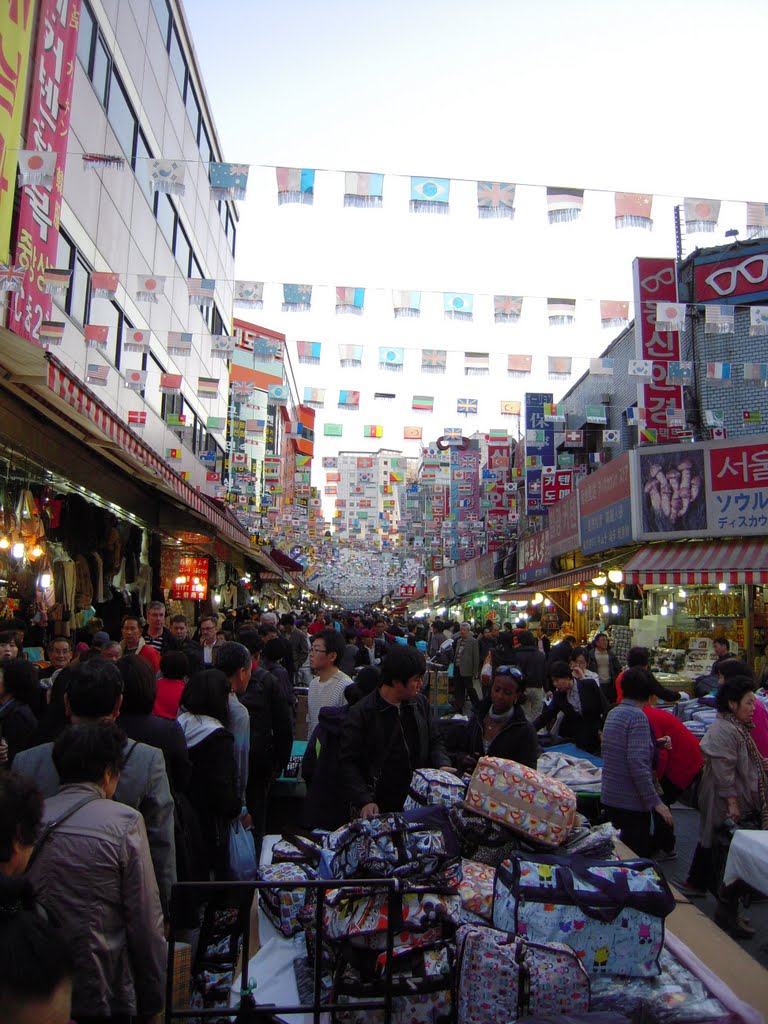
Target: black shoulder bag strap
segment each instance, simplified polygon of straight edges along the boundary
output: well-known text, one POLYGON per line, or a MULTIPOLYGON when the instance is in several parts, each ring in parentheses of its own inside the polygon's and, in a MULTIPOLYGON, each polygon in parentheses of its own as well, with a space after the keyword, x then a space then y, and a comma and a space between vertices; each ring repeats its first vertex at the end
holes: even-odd
POLYGON ((27 866, 32 864, 40 852, 55 830, 59 827, 85 805, 96 800, 101 799, 100 795, 91 794, 75 804, 63 813, 60 817, 49 823, 35 843, 27 866))

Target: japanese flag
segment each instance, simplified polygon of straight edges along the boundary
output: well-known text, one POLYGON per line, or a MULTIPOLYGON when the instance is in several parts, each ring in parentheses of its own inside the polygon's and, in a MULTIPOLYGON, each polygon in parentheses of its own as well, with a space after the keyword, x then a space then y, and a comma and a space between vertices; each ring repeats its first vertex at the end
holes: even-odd
POLYGON ((137 370, 133 370, 125 373, 124 378, 126 388, 133 390, 141 390, 146 386, 147 371, 137 370))
POLYGON ((18 161, 19 181, 22 186, 31 185, 41 185, 45 188, 49 189, 53 187, 57 156, 56 152, 50 152, 30 150, 20 150, 18 154, 18 161))

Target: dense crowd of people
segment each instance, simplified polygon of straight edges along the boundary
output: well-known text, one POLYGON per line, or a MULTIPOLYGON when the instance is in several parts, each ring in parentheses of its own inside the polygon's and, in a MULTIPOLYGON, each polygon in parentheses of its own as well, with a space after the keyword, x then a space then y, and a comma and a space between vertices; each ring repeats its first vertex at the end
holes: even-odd
MULTIPOLYGON (((254 835, 256 856, 267 827, 271 788, 291 758, 299 694, 306 694, 307 744, 301 771, 307 786, 303 826, 332 830, 349 821, 403 808, 414 769, 431 767, 462 775, 488 754, 535 767, 542 746, 564 741, 603 757, 602 809, 638 856, 672 857, 675 830, 669 806, 684 792, 697 788, 702 824, 700 841, 685 887, 691 895, 718 888, 713 839, 724 824, 754 819, 768 827, 768 714, 755 697, 756 683, 746 663, 719 656, 713 668, 717 719, 701 744, 674 716, 651 705, 652 696, 675 701, 680 695, 661 686, 649 669, 648 650, 633 647, 624 667, 603 632, 581 647, 569 633, 554 644, 522 623, 410 623, 370 613, 296 615, 246 609, 224 616, 204 615, 193 629, 182 614, 168 617, 162 602, 151 602, 145 620, 126 614, 117 640, 92 621, 78 637, 52 637, 43 668, 24 655, 21 623, 0 633, 0 956, 14 967, 0 978, 0 1006, 12 1008, 10 1020, 69 1021, 86 1024, 147 1019, 163 1007, 171 891, 175 882, 230 878, 230 834, 237 822, 254 835), (442 672, 450 678, 454 715, 439 719, 429 711, 429 691, 442 672)), ((736 899, 722 892, 718 921, 735 935, 750 933, 736 899)), ((194 934, 197 908, 189 906, 183 924, 194 934)))

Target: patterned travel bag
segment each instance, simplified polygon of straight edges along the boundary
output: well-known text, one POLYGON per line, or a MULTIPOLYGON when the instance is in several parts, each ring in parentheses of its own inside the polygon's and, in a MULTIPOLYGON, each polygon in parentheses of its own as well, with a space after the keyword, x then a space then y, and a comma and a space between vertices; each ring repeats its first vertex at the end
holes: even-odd
POLYGON ((308 864, 314 868, 319 863, 323 848, 316 842, 308 838, 292 834, 283 834, 272 849, 272 864, 283 863, 308 864))
POLYGON ((470 860, 462 860, 462 879, 459 885, 459 891, 462 907, 466 910, 490 922, 492 918, 494 884, 496 871, 493 867, 470 860))
POLYGON ((590 1004, 589 979, 581 963, 570 948, 561 944, 542 944, 526 941, 511 934, 483 926, 469 925, 460 927, 457 936, 456 1008, 459 1024, 510 1024, 529 1013, 546 1015, 567 1012, 588 1011, 590 1004))
POLYGON ((660 970, 658 962, 664 939, 664 919, 674 908, 674 896, 655 863, 649 860, 600 861, 574 856, 541 855, 518 853, 497 868, 494 893, 493 924, 535 942, 564 942, 572 948, 590 975, 657 976, 660 970))
POLYGON ((439 805, 448 808, 462 804, 466 795, 467 781, 453 774, 440 769, 416 769, 413 774, 411 781, 409 794, 404 805, 404 811, 419 807, 439 805))
POLYGON ((284 862, 261 867, 258 872, 259 880, 270 883, 273 888, 260 890, 260 898, 261 908, 283 935, 289 937, 298 933, 302 927, 299 916, 305 902, 307 889, 301 888, 281 888, 281 883, 301 881, 318 878, 316 873, 310 866, 284 862))
POLYGON ((517 762, 494 757, 481 757, 472 776, 464 805, 466 809, 500 823, 517 833, 542 846, 555 848, 564 842, 574 822, 577 801, 574 793, 565 785, 517 762))

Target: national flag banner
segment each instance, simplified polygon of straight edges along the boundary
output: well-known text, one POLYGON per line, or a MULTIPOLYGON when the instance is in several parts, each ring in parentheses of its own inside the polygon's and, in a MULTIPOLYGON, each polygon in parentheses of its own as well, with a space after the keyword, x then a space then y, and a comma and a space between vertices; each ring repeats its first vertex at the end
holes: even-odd
POLYGON ((600 465, 606 462, 605 452, 590 452, 589 455, 589 464, 595 466, 600 465))
POLYGON ((628 425, 633 426, 641 426, 645 424, 646 420, 646 414, 645 409, 638 407, 629 407, 625 413, 628 425))
POLYGON ((465 415, 478 415, 478 410, 479 400, 470 398, 461 398, 457 400, 457 413, 465 415))
POLYGON ((647 443, 654 444, 658 442, 658 432, 656 428, 641 427, 639 431, 639 440, 641 444, 647 443))
POLYGON ((693 198, 684 198, 685 230, 689 232, 713 233, 716 229, 720 211, 721 204, 720 200, 693 198))
POLYGON ((489 363, 490 355, 486 352, 465 352, 464 357, 464 369, 465 375, 489 375, 489 363))
POLYGON ((693 380, 693 363, 690 361, 670 361, 665 364, 667 380, 677 382, 689 382, 693 380))
POLYGON ((514 323, 518 322, 521 316, 523 300, 523 296, 503 295, 496 294, 493 296, 494 314, 494 323, 514 323))
POLYGON ((306 312, 311 309, 312 291, 312 285, 300 284, 283 284, 283 302, 281 307, 283 312, 306 312))
POLYGON ((338 346, 340 365, 344 368, 353 368, 361 366, 362 361, 363 349, 362 345, 341 344, 338 346))
POLYGON ((556 356, 548 356, 548 375, 551 377, 557 377, 570 376, 572 371, 572 357, 556 356))
POLYGON ((321 352, 322 346, 320 342, 304 341, 296 341, 297 353, 299 363, 307 365, 319 365, 321 357, 321 352))
POLYGON ((404 361, 404 348, 397 348, 382 346, 379 349, 379 368, 402 373, 404 361))
POLYGON ((182 457, 182 452, 181 448, 166 448, 165 453, 167 460, 172 461, 180 461, 182 457))
POLYGON ((747 202, 746 207, 746 222, 747 232, 749 237, 764 237, 768 236, 768 203, 762 202, 747 202))
POLYGON ((704 421, 706 426, 711 427, 722 427, 724 424, 724 410, 704 410, 704 421))
POLYGON ((321 462, 322 468, 327 469, 336 469, 338 465, 338 457, 323 457, 321 462))
POLYGON ((667 331, 678 332, 683 331, 685 327, 686 307, 686 303, 656 302, 656 329, 663 332, 667 331))
POLYGON ((57 157, 57 151, 18 150, 18 163, 19 185, 24 186, 40 186, 44 189, 49 190, 53 188, 57 157))
POLYGON ((390 470, 389 477, 390 483, 403 483, 405 480, 405 475, 403 471, 390 470))
POLYGON ((167 339, 167 350, 170 355, 185 357, 191 355, 192 351, 192 343, 193 337, 190 332, 168 332, 167 339))
POLYGON ((210 196, 214 201, 223 200, 245 200, 247 184, 249 169, 248 165, 229 162, 210 162, 209 166, 210 196))
POLYGON ((719 440, 726 439, 728 435, 726 427, 715 427, 710 430, 710 438, 713 440, 719 440))
POLYGON ((731 334, 735 332, 735 307, 722 305, 712 305, 708 304, 704 306, 705 314, 705 334, 731 334))
POLYGON ((393 402, 397 397, 395 393, 383 392, 374 392, 374 401, 381 401, 389 403, 393 402))
POLYGON ((262 336, 258 336, 253 339, 252 350, 255 360, 267 362, 283 362, 283 342, 279 339, 262 336))
POLYGON ((584 200, 584 190, 572 188, 556 187, 546 187, 546 193, 549 223, 553 224, 573 221, 580 217, 584 200))
POLYGON ((86 371, 86 382, 101 386, 106 386, 108 379, 109 367, 104 364, 88 364, 86 371))
POLYGON ((116 294, 119 282, 119 278, 118 274, 109 272, 92 272, 91 277, 91 294, 92 298, 99 298, 114 299, 116 294))
POLYGON ((65 295, 70 285, 71 272, 69 269, 55 268, 48 268, 43 271, 42 279, 43 281, 43 290, 48 294, 60 296, 65 295))
POLYGON ((186 415, 177 413, 169 412, 166 416, 166 422, 167 426, 176 429, 180 428, 185 429, 187 425, 186 415))
POLYGON ((304 404, 314 408, 323 408, 325 403, 325 397, 326 389, 322 388, 304 387, 304 404))
POLYGON ((527 455, 525 458, 525 468, 537 468, 541 466, 541 457, 536 455, 527 455))
POLYGON ((762 415, 760 410, 745 410, 742 411, 742 419, 745 424, 754 424, 762 422, 762 415))
POLYGON ((584 430, 565 430, 564 446, 569 447, 583 447, 584 443, 584 430))
POLYGON ((572 325, 575 320, 575 310, 576 300, 565 298, 548 298, 547 303, 547 315, 550 326, 572 325))
POLYGON ((344 206, 359 208, 380 208, 383 203, 383 189, 384 175, 380 173, 362 172, 345 172, 344 206))
POLYGON ((82 155, 82 165, 84 171, 109 170, 124 171, 126 164, 125 158, 122 155, 98 153, 84 153, 82 155))
POLYGON ((653 370, 653 365, 651 360, 630 360, 628 363, 628 375, 650 379, 652 378, 653 370))
POLYGON ((143 390, 146 385, 147 375, 147 370, 125 370, 124 377, 125 387, 130 390, 139 391, 143 390))
POLYGON ((198 397, 202 399, 215 399, 218 395, 218 391, 220 382, 219 378, 198 377, 196 391, 198 397))
POLYGON ((558 467, 565 468, 573 467, 575 464, 575 456, 573 453, 565 452, 559 452, 557 458, 558 467))
POLYGON ((604 445, 608 446, 617 445, 620 441, 620 432, 614 429, 602 430, 602 441, 604 445))
POLYGON ((243 421, 244 423, 244 430, 247 435, 259 435, 263 433, 265 429, 265 419, 251 418, 243 421))
POLYGON ((223 431, 226 427, 226 417, 220 417, 208 416, 206 422, 206 429, 213 432, 223 431))
POLYGON ((592 424, 607 424, 607 408, 603 405, 593 404, 595 405, 587 405, 585 409, 586 422, 592 424))
POLYGON ((605 376, 612 376, 614 372, 615 362, 614 358, 608 358, 603 357, 599 358, 591 358, 589 364, 589 373, 594 376, 598 375, 605 376))
POLYGON ((105 325, 95 325, 89 324, 84 326, 84 336, 87 347, 106 348, 109 328, 105 325))
POLYGON ((526 430, 525 440, 527 444, 537 446, 546 444, 547 438, 547 431, 540 428, 530 428, 526 430))
POLYGON ((26 271, 22 266, 12 265, 0 262, 0 293, 20 294, 23 288, 23 283, 26 271))
POLYGON ((278 205, 293 204, 313 205, 315 176, 315 170, 306 168, 276 167, 277 193, 278 205))
POLYGON ((406 440, 417 440, 421 441, 423 436, 423 428, 418 426, 404 426, 403 431, 403 438, 406 440))
POLYGON ((509 439, 509 435, 507 429, 491 429, 486 436, 488 441, 496 443, 500 441, 507 442, 509 439))
POLYGON ((233 304, 239 307, 255 309, 263 309, 263 299, 264 283, 248 280, 236 280, 234 283, 233 304))
POLYGON ((393 290, 392 295, 393 308, 395 318, 416 318, 420 316, 421 298, 421 291, 415 291, 393 290))
POLYGON ((629 301, 604 300, 600 300, 600 310, 601 326, 604 328, 619 328, 627 325, 629 317, 629 301))
POLYGON ((508 375, 514 376, 518 376, 530 374, 532 366, 532 355, 508 355, 508 375))
POLYGON ((287 384, 269 384, 267 388, 267 400, 269 404, 284 405, 289 401, 290 395, 290 391, 287 384))
POLYGON ((463 439, 463 432, 461 427, 444 427, 442 436, 445 443, 452 444, 462 443, 463 439))
POLYGON ((729 362, 708 362, 706 375, 708 380, 718 380, 729 381, 731 378, 732 364, 729 362))
POLYGON ((415 411, 431 413, 433 411, 434 401, 434 396, 414 395, 412 401, 412 409, 415 411))
POLYGON ((160 373, 160 380, 159 389, 161 393, 170 394, 177 393, 180 391, 182 383, 182 374, 160 373))
POLYGON ((131 426, 141 427, 146 426, 147 420, 147 415, 146 411, 128 411, 128 424, 131 426))
POLYGON ((680 427, 685 426, 685 414, 684 409, 673 405, 667 407, 664 411, 666 415, 666 423, 671 426, 675 426, 680 427))
POLYGON ((653 195, 646 194, 615 192, 615 228, 620 229, 635 227, 651 231, 653 225, 652 216, 653 195))
POLYGON ((211 357, 220 359, 229 360, 234 353, 236 342, 236 338, 225 335, 211 335, 211 357))
POLYGON ((150 190, 180 196, 185 194, 186 163, 180 160, 148 159, 148 169, 150 190))
POLYGON ((363 311, 365 294, 365 288, 347 287, 336 287, 336 303, 335 310, 337 314, 350 314, 361 315, 363 311))
POLYGON ((768 381, 768 363, 753 362, 743 363, 743 375, 745 381, 768 381))
POLYGON ((447 319, 454 319, 468 321, 473 320, 473 295, 468 293, 459 293, 445 292, 443 295, 444 317, 447 319))
POLYGON ((503 182, 489 182, 477 181, 477 199, 478 215, 481 219, 496 218, 513 219, 515 212, 514 205, 516 188, 515 184, 503 182))
POLYGON ((566 414, 564 405, 555 403, 544 403, 543 408, 543 417, 546 422, 565 422, 566 418, 566 414))
POLYGON ((295 458, 295 464, 297 468, 305 467, 309 467, 311 464, 311 456, 303 454, 297 454, 295 458))
POLYGON ((500 415, 521 416, 521 402, 514 400, 501 400, 500 405, 500 415))
POLYGON ((381 438, 383 435, 383 426, 379 425, 364 425, 363 430, 363 436, 367 438, 381 438))
POLYGON ((62 342, 65 330, 65 323, 61 321, 57 321, 43 320, 40 325, 39 336, 42 343, 46 346, 59 346, 62 342))
POLYGON ((450 186, 450 179, 444 178, 428 178, 417 176, 411 176, 411 197, 409 206, 411 212, 425 213, 448 214, 449 210, 450 186))
POLYGON ((356 391, 340 390, 339 394, 338 405, 339 408, 355 409, 359 408, 360 396, 360 392, 356 391))
POLYGON ((166 276, 149 276, 137 275, 135 296, 137 300, 157 304, 159 296, 164 294, 166 280, 166 276))
POLYGON ((149 352, 151 331, 145 330, 135 330, 129 328, 123 338, 122 347, 124 351, 129 352, 144 353, 149 352))
POLYGON ((324 436, 342 437, 343 433, 343 424, 327 423, 324 426, 324 436))
POLYGON ((764 336, 768 334, 768 306, 750 306, 750 324, 749 333, 751 337, 760 336, 764 336))
POLYGON ((445 373, 447 364, 447 350, 432 350, 424 349, 422 352, 422 360, 421 369, 422 373, 445 373))
POLYGON ((255 383, 247 381, 238 381, 236 380, 231 382, 230 387, 233 398, 238 401, 248 401, 254 395, 256 388, 255 383))
POLYGON ((191 306, 198 306, 204 308, 209 308, 213 305, 215 294, 216 281, 213 279, 192 277, 187 279, 187 285, 189 304, 191 306))

